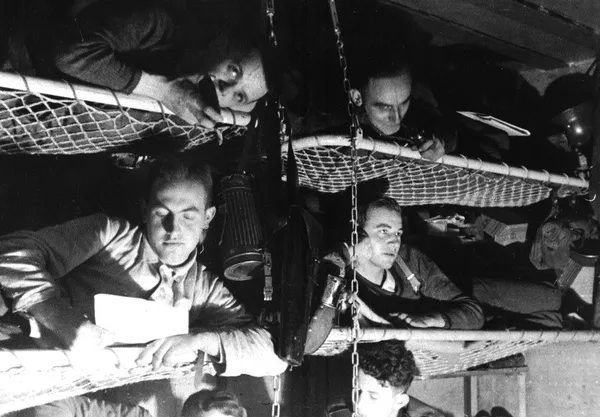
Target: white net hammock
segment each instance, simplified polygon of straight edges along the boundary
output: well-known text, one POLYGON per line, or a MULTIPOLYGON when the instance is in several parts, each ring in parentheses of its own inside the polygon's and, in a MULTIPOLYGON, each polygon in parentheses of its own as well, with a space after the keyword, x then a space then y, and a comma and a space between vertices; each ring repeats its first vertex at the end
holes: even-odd
POLYGON ((221 125, 214 130, 188 124, 171 113, 158 102, 140 97, 124 95, 105 89, 76 85, 65 82, 55 81, 0 72, 0 154, 71 154, 94 153, 119 150, 134 145, 140 145, 140 141, 168 141, 170 146, 185 150, 216 140, 221 140, 242 135, 246 130, 245 124, 249 122, 249 116, 226 111, 222 113, 229 125, 221 125), (230 126, 236 123, 240 126, 230 126))
MULTIPOLYGON (((356 141, 359 152, 357 163, 357 179, 359 183, 375 179, 385 178, 389 183, 387 195, 397 200, 402 205, 451 204, 467 206, 493 207, 523 206, 535 203, 548 197, 553 189, 558 189, 560 197, 572 193, 582 194, 587 192, 588 182, 582 179, 513 167, 503 164, 494 164, 459 156, 445 155, 438 163, 421 159, 420 154, 396 143, 366 138, 356 141)), ((293 140, 300 185, 326 193, 341 192, 351 185, 351 174, 350 139, 345 135, 314 135, 293 140)), ((287 144, 282 144, 282 154, 287 161, 287 144)))
MULTIPOLYGON (((142 349, 138 347, 118 347, 106 351, 93 359, 90 369, 85 370, 73 368, 66 353, 58 350, 0 350, 0 414, 95 391, 143 381, 170 378, 178 378, 194 373, 194 365, 190 364, 175 368, 166 368, 155 372, 150 366, 140 367, 133 363, 142 349)), ((369 328, 360 330, 359 343, 371 343, 388 339, 405 340, 414 354, 421 373, 421 378, 458 372, 545 344, 559 342, 599 342, 600 333, 589 331, 488 331, 418 330, 369 328)), ((328 338, 315 355, 328 356, 339 354, 351 346, 351 328, 334 328, 328 338)))

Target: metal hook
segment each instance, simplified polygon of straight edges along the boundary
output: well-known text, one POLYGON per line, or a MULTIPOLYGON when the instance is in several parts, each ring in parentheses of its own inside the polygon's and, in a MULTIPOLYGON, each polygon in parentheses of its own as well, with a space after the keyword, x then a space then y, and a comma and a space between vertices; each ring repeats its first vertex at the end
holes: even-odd
POLYGON ((584 197, 585 200, 589 202, 591 202, 595 201, 595 200, 597 196, 595 193, 592 199, 590 199, 586 197, 584 197))

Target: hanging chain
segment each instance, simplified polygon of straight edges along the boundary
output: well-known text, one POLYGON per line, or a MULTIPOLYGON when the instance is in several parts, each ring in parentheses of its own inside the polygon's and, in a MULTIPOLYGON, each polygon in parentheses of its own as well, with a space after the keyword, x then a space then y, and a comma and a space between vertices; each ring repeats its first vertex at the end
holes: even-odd
MULTIPOLYGON (((266 0, 266 12, 268 20, 269 39, 276 48, 278 44, 275 32, 274 18, 275 14, 275 7, 274 0, 266 0)), ((271 416, 276 417, 280 417, 280 410, 281 380, 279 375, 275 375, 273 381, 273 389, 274 393, 271 416)), ((286 129, 284 113, 284 108, 279 97, 277 100, 277 113, 279 121, 279 134, 280 144, 286 141, 286 129)), ((267 289, 265 286, 265 292, 264 296, 266 301, 267 297, 272 298, 272 288, 270 295, 267 295, 267 289)), ((268 260, 269 274, 270 276, 271 263, 270 254, 268 254, 268 260)))
POLYGON ((352 87, 347 72, 347 61, 344 50, 344 44, 342 40, 341 27, 339 21, 335 0, 329 0, 330 9, 333 25, 334 32, 336 37, 336 44, 340 65, 343 75, 343 87, 348 99, 347 111, 351 119, 351 138, 354 139, 358 138, 362 139, 362 131, 354 102, 352 99, 351 93, 352 87))
POLYGON ((274 396, 272 406, 272 411, 271 416, 274 417, 279 417, 280 415, 280 403, 281 385, 281 380, 279 375, 275 375, 273 381, 273 386, 274 396))
POLYGON ((359 356, 357 349, 360 329, 358 319, 358 284, 356 268, 356 247, 358 243, 358 235, 357 164, 357 140, 362 139, 363 134, 358 117, 357 110, 351 95, 352 87, 347 72, 347 61, 344 50, 340 25, 335 0, 329 0, 330 9, 334 31, 336 38, 336 45, 339 57, 339 60, 343 75, 343 87, 348 99, 348 105, 347 109, 351 120, 350 134, 351 140, 351 164, 352 169, 351 182, 351 220, 352 232, 351 237, 353 274, 351 283, 352 305, 351 303, 352 326, 351 336, 352 346, 351 362, 352 364, 352 401, 353 409, 352 416, 357 417, 357 406, 359 399, 358 378, 359 356))
MULTIPOLYGON (((275 18, 275 7, 274 0, 266 0, 266 12, 268 20, 269 38, 275 47, 277 47, 278 43, 275 31, 274 16, 275 18)), ((285 111, 280 99, 277 99, 277 111, 279 122, 279 132, 280 144, 285 143, 288 138, 286 133, 285 116, 284 118, 285 111)))

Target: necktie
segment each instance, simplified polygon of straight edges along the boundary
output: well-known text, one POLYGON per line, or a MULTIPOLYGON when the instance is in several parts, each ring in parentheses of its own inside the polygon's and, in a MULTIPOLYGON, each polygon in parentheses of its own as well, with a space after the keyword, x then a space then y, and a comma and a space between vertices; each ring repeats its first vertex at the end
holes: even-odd
POLYGON ((161 282, 151 296, 152 299, 163 304, 179 308, 184 308, 189 310, 191 306, 191 302, 185 297, 184 288, 185 274, 178 273, 178 271, 169 267, 166 265, 161 265, 159 268, 159 274, 161 278, 161 282))

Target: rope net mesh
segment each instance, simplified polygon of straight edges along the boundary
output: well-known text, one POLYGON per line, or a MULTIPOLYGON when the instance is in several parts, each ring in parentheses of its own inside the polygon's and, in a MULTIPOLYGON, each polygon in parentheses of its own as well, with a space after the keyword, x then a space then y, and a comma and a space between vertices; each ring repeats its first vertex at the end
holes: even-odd
MULTIPOLYGON (((549 343, 548 341, 540 340, 518 341, 509 341, 490 340, 468 343, 464 349, 457 353, 440 352, 433 350, 414 348, 410 349, 413 353, 420 372, 420 378, 436 376, 462 371, 519 353, 524 352, 532 348, 549 343)), ((340 354, 352 347, 349 343, 327 340, 314 355, 321 356, 330 356, 340 354)), ((360 343, 368 343, 362 339, 360 343)))
POLYGON ((244 134, 247 128, 240 126, 220 126, 215 130, 187 124, 176 116, 108 105, 88 103, 70 98, 60 98, 36 93, 0 88, 0 154, 70 154, 93 153, 114 150, 138 143, 142 140, 164 140, 181 150, 193 148, 219 138, 226 139, 244 134))
MULTIPOLYGON (((369 152, 362 149, 359 154, 357 162, 358 183, 378 179, 384 179, 390 184, 385 194, 395 199, 402 205, 449 204, 468 206, 491 207, 524 206, 535 203, 549 197, 553 187, 545 182, 488 172, 471 168, 465 168, 423 160, 391 155, 380 152, 369 152)), ((314 146, 294 145, 300 185, 326 193, 333 193, 343 191, 351 185, 352 164, 349 149, 344 146, 319 146, 317 139, 314 146)), ((472 167, 483 164, 464 158, 472 167)), ((284 160, 287 164, 287 153, 282 152, 284 160)), ((373 143, 382 142, 369 139, 373 143)))
MULTIPOLYGON (((419 330, 369 328, 360 330, 359 343, 373 343, 390 339, 405 340, 407 348, 413 352, 417 364, 421 373, 420 378, 449 374, 465 370, 535 348, 547 344, 557 342, 597 342, 600 337, 599 333, 592 331, 470 331, 444 330, 419 330)), ((350 349, 352 345, 350 328, 334 328, 325 342, 313 355, 326 356, 338 355, 350 349)))
MULTIPOLYGON (((195 365, 189 364, 176 368, 154 370, 149 366, 140 367, 134 364, 141 347, 117 347, 103 352, 93 358, 91 370, 83 370, 72 367, 65 352, 56 350, 0 350, 0 414, 95 391, 144 381, 182 377, 194 372, 195 365)), ((553 342, 596 342, 600 340, 600 333, 592 331, 468 331, 365 328, 359 331, 359 343, 371 343, 388 339, 405 340, 409 349, 413 351, 422 378, 443 375, 461 371, 553 342)), ((330 356, 339 354, 349 349, 352 343, 349 328, 334 328, 325 342, 314 354, 320 356, 330 356)))
MULTIPOLYGON (((131 363, 123 367, 118 367, 114 362, 115 357, 119 360, 120 351, 134 350, 139 354, 140 348, 114 348, 111 353, 115 356, 111 358, 93 359, 98 362, 89 370, 76 369, 69 364, 66 356, 61 351, 51 350, 22 351, 16 350, 10 351, 4 350, 0 352, 0 415, 10 412, 74 396, 145 381, 164 379, 180 378, 194 372, 194 365, 190 364, 175 368, 167 368, 154 371, 151 366, 140 367, 131 363)), ((130 352, 125 354, 130 357, 130 352)))

